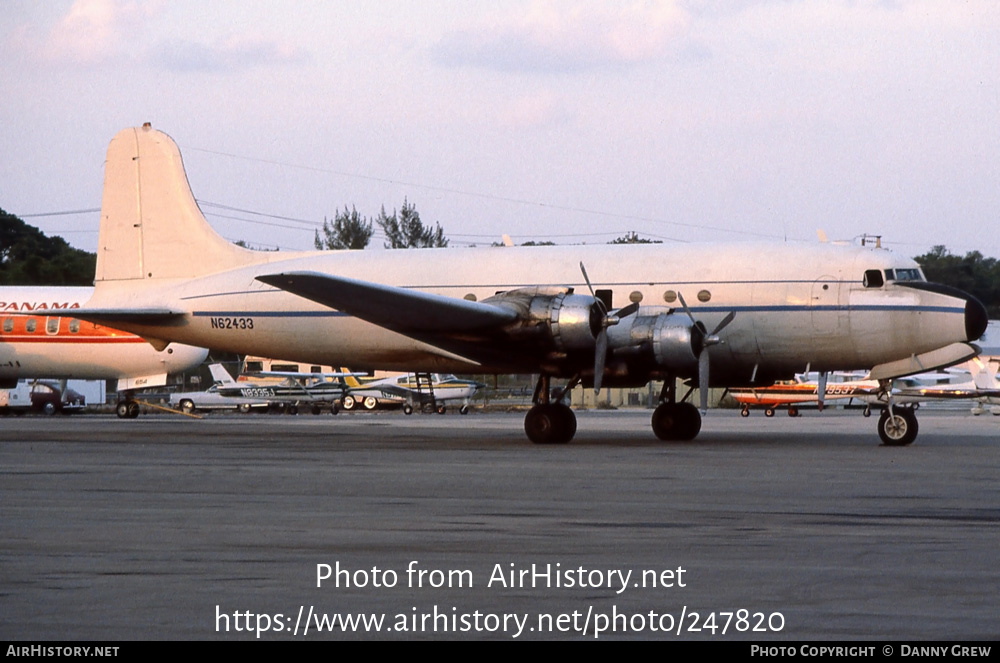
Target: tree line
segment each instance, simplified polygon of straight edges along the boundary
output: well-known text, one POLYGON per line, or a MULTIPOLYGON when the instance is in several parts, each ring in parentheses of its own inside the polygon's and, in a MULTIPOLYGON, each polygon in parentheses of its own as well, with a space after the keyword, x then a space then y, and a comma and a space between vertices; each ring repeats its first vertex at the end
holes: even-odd
POLYGON ((45 285, 58 286, 71 285, 84 286, 93 284, 96 262, 96 254, 73 248, 61 237, 48 237, 38 229, 26 223, 18 217, 0 209, 0 285, 45 285))

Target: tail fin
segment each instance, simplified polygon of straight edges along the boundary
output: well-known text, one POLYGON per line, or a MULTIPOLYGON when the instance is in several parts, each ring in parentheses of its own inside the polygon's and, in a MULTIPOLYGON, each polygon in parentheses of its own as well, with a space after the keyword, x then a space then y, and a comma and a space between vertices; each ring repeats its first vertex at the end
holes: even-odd
POLYGON ((344 373, 345 375, 343 379, 347 387, 354 389, 361 388, 362 386, 361 384, 348 368, 344 367, 339 367, 340 372, 344 373))
POLYGON ((209 369, 215 381, 224 385, 235 385, 236 382, 228 371, 220 364, 210 364, 209 369))
POLYGON ((191 278, 263 261, 259 254, 234 245, 217 234, 206 221, 192 194, 177 145, 168 135, 152 129, 148 123, 141 127, 122 130, 112 140, 107 153, 96 275, 96 282, 136 279, 191 278))

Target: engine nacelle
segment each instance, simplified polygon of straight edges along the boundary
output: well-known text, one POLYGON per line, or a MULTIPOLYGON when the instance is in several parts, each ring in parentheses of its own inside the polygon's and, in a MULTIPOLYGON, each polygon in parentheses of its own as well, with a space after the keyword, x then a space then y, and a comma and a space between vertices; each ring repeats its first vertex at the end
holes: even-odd
POLYGON ((698 356, 702 349, 703 334, 695 328, 688 316, 672 313, 662 313, 654 315, 634 315, 623 318, 618 324, 608 328, 609 348, 613 349, 615 357, 627 359, 631 356, 645 358, 652 361, 655 365, 672 369, 689 369, 697 366, 698 356))
POLYGON ((602 326, 604 313, 598 301, 593 296, 573 294, 572 288, 553 288, 540 287, 512 290, 482 301, 486 303, 511 309, 517 313, 518 320, 504 329, 506 335, 513 340, 538 342, 544 346, 562 352, 591 349, 595 348, 595 339, 602 326))

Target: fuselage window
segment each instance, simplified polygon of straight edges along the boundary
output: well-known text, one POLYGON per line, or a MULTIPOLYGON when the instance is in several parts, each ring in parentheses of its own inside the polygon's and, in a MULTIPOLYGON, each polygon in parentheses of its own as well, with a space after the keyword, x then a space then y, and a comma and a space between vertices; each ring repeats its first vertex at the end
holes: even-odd
POLYGON ((14 326, 14 322, 13 318, 5 318, 3 324, 3 330, 5 333, 9 333, 13 331, 14 326))
POLYGON ((245 367, 245 372, 263 372, 264 368, 263 362, 257 361, 247 361, 245 367))
POLYGON ((48 317, 46 323, 46 334, 54 335, 58 333, 60 324, 61 318, 53 317, 48 317))
POLYGON ((37 320, 34 318, 29 318, 26 323, 26 332, 31 333, 35 333, 37 326, 37 320))
POLYGON ((875 288, 882 287, 884 284, 883 276, 881 271, 876 269, 871 270, 867 270, 864 275, 863 283, 865 288, 875 288))
POLYGON ((71 319, 69 325, 69 331, 74 334, 79 333, 81 326, 80 321, 75 319, 71 319))

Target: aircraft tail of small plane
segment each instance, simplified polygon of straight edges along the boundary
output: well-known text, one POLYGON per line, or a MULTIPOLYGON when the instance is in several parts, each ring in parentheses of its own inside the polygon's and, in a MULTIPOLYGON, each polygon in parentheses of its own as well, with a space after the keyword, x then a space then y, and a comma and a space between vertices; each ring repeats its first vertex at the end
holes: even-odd
POLYGON ((225 385, 236 385, 237 383, 226 369, 220 364, 212 364, 208 367, 215 382, 225 385))
POLYGON ((344 373, 345 375, 343 379, 346 386, 351 389, 357 389, 362 388, 363 385, 358 381, 356 377, 348 368, 344 367, 340 367, 340 371, 344 373))
POLYGON ((263 261, 261 254, 238 247, 217 234, 206 221, 192 194, 177 145, 169 136, 153 129, 148 123, 140 127, 127 128, 118 133, 110 143, 107 154, 95 282, 153 279, 192 278, 263 261))

